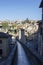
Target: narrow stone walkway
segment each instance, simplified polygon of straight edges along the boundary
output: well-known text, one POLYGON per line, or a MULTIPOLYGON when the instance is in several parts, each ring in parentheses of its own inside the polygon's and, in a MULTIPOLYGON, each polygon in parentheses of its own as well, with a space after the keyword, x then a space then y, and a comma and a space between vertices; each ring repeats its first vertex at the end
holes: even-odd
POLYGON ((18 48, 18 54, 17 65, 31 65, 31 64, 30 60, 28 60, 25 52, 22 46, 19 42, 17 42, 18 48))
POLYGON ((12 65, 43 65, 31 52, 27 47, 25 44, 21 44, 18 40, 17 43, 17 52, 16 50, 17 54, 16 52, 16 58, 14 55, 15 61, 14 59, 12 65))

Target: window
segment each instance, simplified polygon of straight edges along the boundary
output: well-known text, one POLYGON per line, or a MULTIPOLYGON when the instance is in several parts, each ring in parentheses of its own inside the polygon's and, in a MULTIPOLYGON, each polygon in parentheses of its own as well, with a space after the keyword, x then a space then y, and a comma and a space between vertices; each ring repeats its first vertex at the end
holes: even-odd
POLYGON ((2 40, 0 40, 0 43, 2 43, 2 40))
POLYGON ((2 49, 0 49, 0 56, 2 56, 2 49))

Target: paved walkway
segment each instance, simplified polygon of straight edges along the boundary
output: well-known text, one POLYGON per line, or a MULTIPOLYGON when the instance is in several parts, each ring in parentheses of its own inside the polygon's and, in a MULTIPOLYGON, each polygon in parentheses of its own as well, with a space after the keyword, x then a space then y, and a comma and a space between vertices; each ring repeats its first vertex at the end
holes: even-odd
POLYGON ((17 42, 18 48, 18 54, 17 65, 31 65, 30 59, 28 60, 25 52, 22 46, 19 42, 17 42))
MULTIPOLYGON (((30 64, 30 65, 43 65, 41 62, 39 62, 40 60, 36 57, 37 56, 34 50, 34 52, 32 51, 32 48, 30 48, 32 45, 30 45, 30 43, 29 44, 24 44, 22 43, 18 40, 20 43, 17 43, 18 44, 18 62, 17 65, 19 65, 20 64, 19 60, 21 60, 21 58, 19 58, 19 54, 21 56, 23 53, 22 53, 23 52, 25 53, 26 50, 27 55, 25 54, 24 57, 22 58, 23 61, 25 61, 25 60, 23 60, 24 59, 24 57, 27 57, 28 54, 28 58, 30 59, 28 60, 29 64, 26 64, 26 65, 29 65, 30 64), (23 45, 23 47, 22 46, 23 45), (24 50, 25 49, 25 51, 24 50), (30 62, 32 62, 30 63, 30 62), (21 44, 20 44, 21 43, 21 44), (19 44, 20 44, 20 45, 19 44), (22 45, 21 44, 22 44, 22 45), (21 47, 22 47, 22 48, 21 47), (24 48, 23 48, 24 47, 24 48), (23 49, 22 48, 23 48, 23 49), (22 51, 23 50, 23 51, 22 51), (35 56, 36 55, 36 56, 35 56)), ((22 65, 22 64, 21 64, 22 65)), ((23 65, 24 65, 24 64, 23 65)))

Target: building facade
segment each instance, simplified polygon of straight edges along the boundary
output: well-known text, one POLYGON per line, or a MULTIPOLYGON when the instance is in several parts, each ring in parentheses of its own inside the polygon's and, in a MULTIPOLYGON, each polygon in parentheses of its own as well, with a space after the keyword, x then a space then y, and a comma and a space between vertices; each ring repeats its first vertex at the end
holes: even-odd
POLYGON ((38 45, 38 51, 41 56, 43 56, 43 0, 42 0, 40 6, 41 9, 42 7, 42 19, 40 23, 39 21, 39 31, 38 42, 39 40, 38 45))
POLYGON ((9 46, 10 36, 8 34, 1 32, 0 33, 0 57, 6 58, 9 53, 10 49, 9 46))
POLYGON ((26 42, 25 34, 25 30, 23 29, 19 29, 19 40, 23 43, 25 44, 26 42))

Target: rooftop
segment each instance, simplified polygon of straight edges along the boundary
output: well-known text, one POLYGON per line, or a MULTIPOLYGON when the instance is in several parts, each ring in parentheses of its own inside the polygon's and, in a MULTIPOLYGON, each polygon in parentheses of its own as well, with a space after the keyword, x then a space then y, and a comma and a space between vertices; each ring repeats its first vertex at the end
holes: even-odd
POLYGON ((11 38, 11 35, 8 34, 3 32, 0 32, 0 38, 8 38, 10 36, 11 38))

